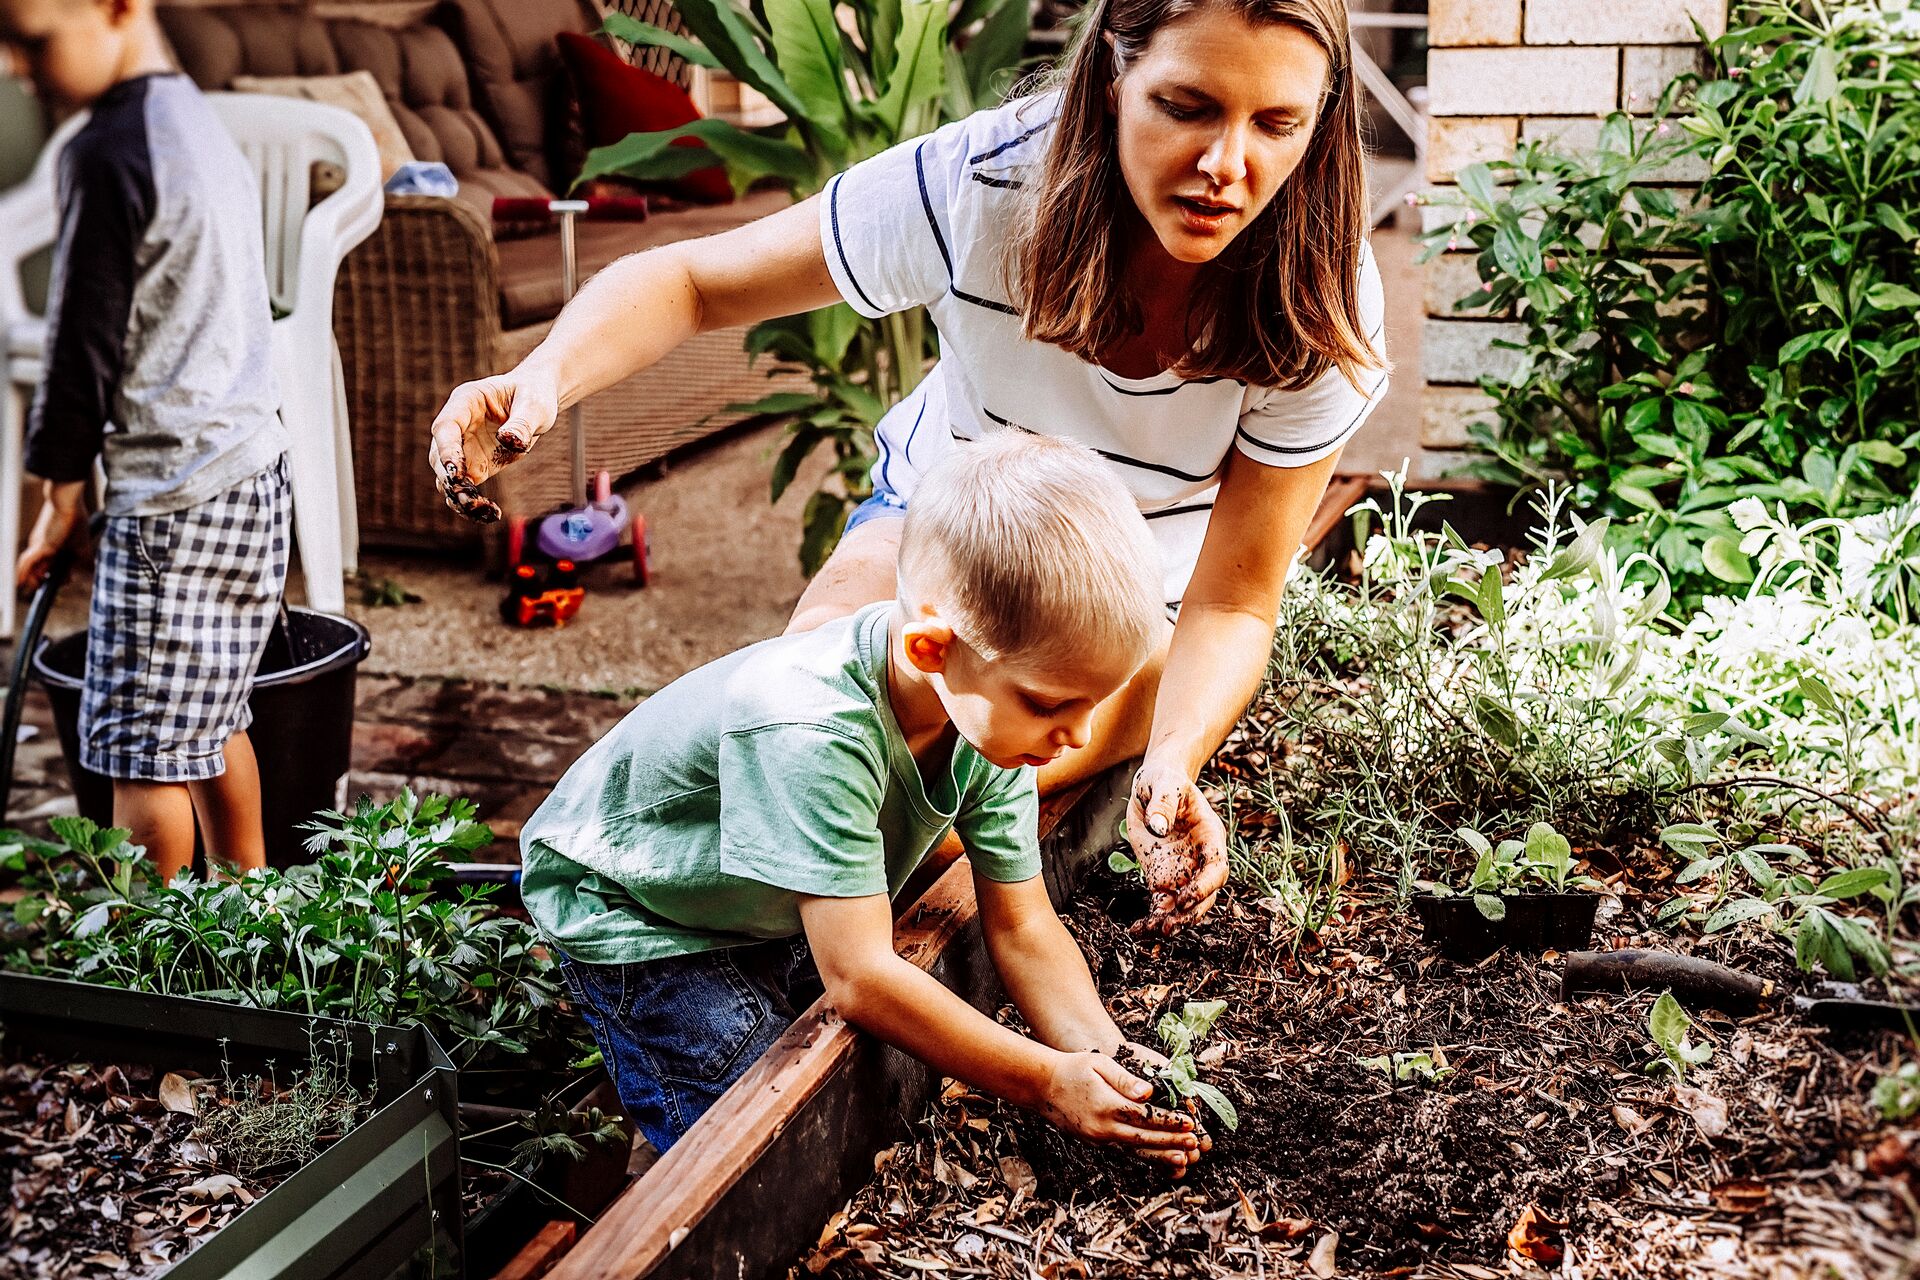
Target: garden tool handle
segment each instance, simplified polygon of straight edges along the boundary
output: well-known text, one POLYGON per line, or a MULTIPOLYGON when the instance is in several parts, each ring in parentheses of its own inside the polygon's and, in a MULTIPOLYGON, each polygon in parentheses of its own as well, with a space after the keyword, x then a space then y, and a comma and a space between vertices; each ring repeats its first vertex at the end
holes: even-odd
POLYGON ((1702 959, 1658 950, 1631 948, 1607 951, 1584 951, 1567 953, 1562 978, 1562 1000, 1587 992, 1669 989, 1685 1003, 1713 1006, 1729 1013, 1747 1013, 1773 1002, 1780 993, 1773 982, 1702 959))

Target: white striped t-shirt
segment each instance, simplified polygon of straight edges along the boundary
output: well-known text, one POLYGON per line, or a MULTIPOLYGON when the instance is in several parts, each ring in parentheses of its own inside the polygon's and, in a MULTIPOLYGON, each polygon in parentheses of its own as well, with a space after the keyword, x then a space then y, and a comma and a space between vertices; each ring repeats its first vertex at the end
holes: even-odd
MULTIPOLYGON (((1366 373, 1364 397, 1334 368, 1298 392, 1256 387, 1224 377, 1185 381, 1166 371, 1149 378, 1124 378, 1051 344, 1025 339, 1017 312, 1007 304, 1001 262, 1015 191, 1043 167, 1057 99, 1045 94, 985 110, 862 162, 829 181, 820 205, 825 258, 844 300, 869 319, 925 304, 940 335, 942 357, 919 387, 888 412, 878 428, 874 484, 909 501, 920 476, 956 443, 1008 426, 1076 440, 1114 463, 1160 541, 1167 603, 1180 601, 1197 559, 1228 452, 1235 447, 1258 462, 1283 467, 1305 466, 1340 449, 1386 392, 1386 374, 1366 373)), ((1368 338, 1383 355, 1384 291, 1369 247, 1362 254, 1359 305, 1368 338)))

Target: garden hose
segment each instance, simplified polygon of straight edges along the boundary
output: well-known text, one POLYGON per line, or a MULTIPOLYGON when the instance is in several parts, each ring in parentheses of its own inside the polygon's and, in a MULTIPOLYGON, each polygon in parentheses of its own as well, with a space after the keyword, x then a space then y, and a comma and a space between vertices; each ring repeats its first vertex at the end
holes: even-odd
MULTIPOLYGON (((24 623, 16 640, 4 711, 4 723, 0 725, 0 823, 4 823, 8 814, 14 778, 14 764, 20 726, 24 711, 28 670, 55 599, 71 573, 76 555, 70 540, 55 552, 46 575, 33 594, 24 623)), ((90 532, 97 538, 104 519, 97 513, 90 522, 90 532)))

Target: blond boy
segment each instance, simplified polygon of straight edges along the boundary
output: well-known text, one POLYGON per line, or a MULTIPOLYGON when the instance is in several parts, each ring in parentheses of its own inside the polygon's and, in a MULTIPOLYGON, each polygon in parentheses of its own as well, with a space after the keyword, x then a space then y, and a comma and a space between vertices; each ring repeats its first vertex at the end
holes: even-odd
POLYGON ((905 521, 896 598, 806 633, 765 641, 693 672, 645 702, 576 763, 522 832, 527 909, 559 952, 570 993, 586 1015, 630 1117, 658 1149, 668 1148, 822 990, 847 1020, 956 1077, 1038 1112, 1068 1131, 1183 1169, 1205 1148, 1189 1117, 1150 1105, 1151 1087, 1115 1061, 1124 1039, 1101 1002, 1084 959, 1051 906, 1040 873, 1034 767, 1085 741, 1095 708, 1145 663, 1163 624, 1156 545, 1116 476, 1087 449, 1006 431, 959 450, 928 477, 905 521), (987 946, 1008 993, 1033 1032, 1025 1037, 976 1010, 893 951, 891 895, 951 830, 970 856, 987 946))

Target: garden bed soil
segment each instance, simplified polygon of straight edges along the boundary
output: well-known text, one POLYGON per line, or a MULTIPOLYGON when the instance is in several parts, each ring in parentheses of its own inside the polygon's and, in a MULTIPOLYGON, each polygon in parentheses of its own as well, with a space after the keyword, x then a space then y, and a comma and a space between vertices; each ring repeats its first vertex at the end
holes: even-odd
MULTIPOLYGON (((795 1273, 839 1277, 922 1274, 1007 1277, 1368 1275, 1489 1276, 1566 1262, 1565 1275, 1659 1277, 1830 1275, 1847 1279, 1907 1273, 1915 1249, 1907 1137, 1879 1126, 1867 1093, 1903 1048, 1898 1034, 1836 1033, 1773 1014, 1741 1020, 1697 1009, 1695 1034, 1716 1051, 1681 1087, 1647 1071, 1649 993, 1561 1000, 1558 957, 1502 954, 1469 969, 1439 958, 1391 896, 1351 896, 1319 934, 1290 952, 1291 929, 1237 880, 1200 925, 1163 942, 1137 939, 1125 928, 1139 893, 1103 869, 1066 915, 1124 1031, 1149 1044, 1160 1015, 1190 999, 1226 999, 1229 1008, 1202 1052, 1202 1069, 1239 1107, 1238 1131, 1212 1124, 1214 1150, 1182 1180, 1066 1136, 1021 1110, 951 1086, 911 1139, 882 1154, 877 1178, 835 1218, 795 1273), (1448 1074, 1399 1082, 1362 1059, 1427 1052, 1448 1074)), ((1685 947, 1685 939, 1649 938, 1652 903, 1632 895, 1603 903, 1602 940, 1685 947)), ((1710 939, 1712 959, 1802 983, 1773 938, 1710 939)))
POLYGON ((220 1104, 188 1077, 164 1074, 150 1064, 49 1061, 41 1056, 7 1054, 0 1062, 0 1168, 7 1178, 9 1195, 0 1247, 0 1276, 33 1276, 80 1280, 157 1274, 171 1266, 293 1171, 283 1167, 245 1175, 221 1168, 206 1144, 194 1136, 199 1119, 185 1107, 220 1104))

